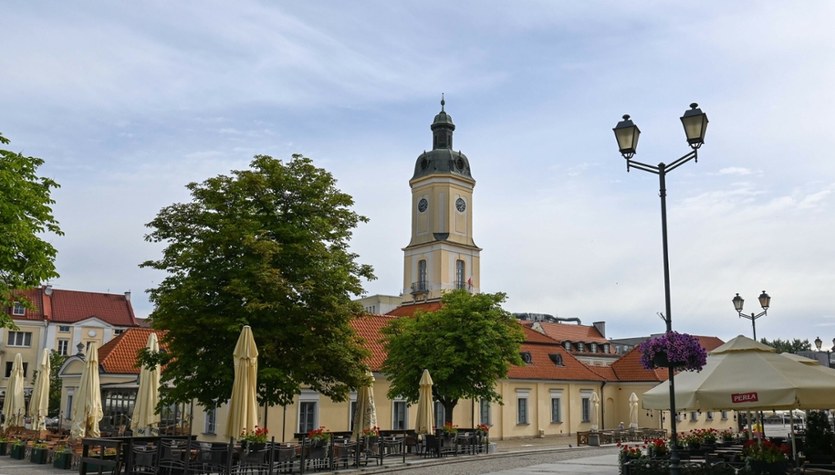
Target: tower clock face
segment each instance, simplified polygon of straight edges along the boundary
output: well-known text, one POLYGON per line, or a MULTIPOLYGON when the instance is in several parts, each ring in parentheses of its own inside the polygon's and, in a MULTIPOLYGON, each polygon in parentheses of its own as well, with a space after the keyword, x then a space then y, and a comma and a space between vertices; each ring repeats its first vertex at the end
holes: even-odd
POLYGON ((456 201, 455 203, 456 209, 460 212, 464 212, 466 209, 466 203, 464 199, 459 197, 456 201))
POLYGON ((428 202, 425 198, 421 198, 418 204, 418 209, 421 213, 426 211, 428 207, 428 202))

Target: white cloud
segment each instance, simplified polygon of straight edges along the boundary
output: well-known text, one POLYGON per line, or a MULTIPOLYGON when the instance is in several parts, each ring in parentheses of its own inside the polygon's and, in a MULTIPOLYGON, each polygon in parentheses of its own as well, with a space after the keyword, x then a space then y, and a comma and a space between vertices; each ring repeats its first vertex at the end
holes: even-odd
POLYGON ((143 241, 144 225, 166 204, 189 199, 184 184, 245 167, 256 152, 282 157, 301 152, 332 172, 371 222, 357 229, 352 248, 377 269, 378 280, 367 284, 370 292, 396 293, 402 286, 402 250, 409 237, 409 181, 417 154, 431 146, 430 124, 442 91, 457 126, 454 144, 469 156, 477 183, 474 206, 477 245, 481 245, 483 290, 508 292, 510 310, 544 312, 607 321, 610 336, 631 336, 660 331, 663 292, 657 176, 634 170, 627 175, 610 130, 624 113, 630 113, 643 131, 637 159, 647 163, 669 162, 688 152, 678 117, 695 99, 711 119, 698 164, 689 163, 666 177, 674 326, 681 331, 713 333, 725 338, 750 331, 746 321, 737 319, 728 300, 739 291, 750 301, 765 287, 775 299, 768 316, 757 323, 759 336, 813 338, 834 319, 820 295, 827 295, 835 277, 826 264, 835 258, 828 239, 835 231, 830 195, 835 181, 835 137, 826 129, 834 101, 835 64, 828 60, 835 34, 826 21, 835 6, 825 2, 778 4, 710 2, 691 7, 657 2, 642 4, 523 2, 372 2, 359 5, 214 1, 177 3, 40 5, 20 1, 3 10, 9 47, 0 58, 0 131, 13 140, 11 148, 47 159, 43 172, 61 182, 55 211, 68 235, 54 240, 59 249, 60 287, 132 292, 138 315, 151 311, 141 291, 158 283, 161 275, 135 267, 160 249, 143 241))

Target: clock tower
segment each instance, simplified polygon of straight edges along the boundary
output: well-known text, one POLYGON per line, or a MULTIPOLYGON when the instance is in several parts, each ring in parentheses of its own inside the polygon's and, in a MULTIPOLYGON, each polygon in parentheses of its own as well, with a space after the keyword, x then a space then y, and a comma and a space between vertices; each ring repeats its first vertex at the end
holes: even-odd
POLYGON ((455 126, 450 115, 444 111, 445 102, 442 98, 440 111, 435 117, 431 127, 433 135, 433 149, 420 155, 417 159, 413 176, 409 183, 412 191, 411 222, 411 241, 404 250, 404 303, 439 299, 444 292, 455 289, 467 289, 474 293, 479 291, 479 254, 481 249, 474 244, 472 233, 472 197, 475 181, 471 175, 469 161, 463 153, 453 150, 453 133, 455 126))

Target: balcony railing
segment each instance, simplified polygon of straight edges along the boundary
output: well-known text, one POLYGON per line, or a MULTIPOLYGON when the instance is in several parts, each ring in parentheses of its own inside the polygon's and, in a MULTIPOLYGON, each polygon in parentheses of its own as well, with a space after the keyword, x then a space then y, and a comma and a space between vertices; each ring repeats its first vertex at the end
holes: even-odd
POLYGON ((426 281, 419 281, 411 284, 411 291, 412 295, 417 294, 427 293, 429 290, 428 285, 426 281))

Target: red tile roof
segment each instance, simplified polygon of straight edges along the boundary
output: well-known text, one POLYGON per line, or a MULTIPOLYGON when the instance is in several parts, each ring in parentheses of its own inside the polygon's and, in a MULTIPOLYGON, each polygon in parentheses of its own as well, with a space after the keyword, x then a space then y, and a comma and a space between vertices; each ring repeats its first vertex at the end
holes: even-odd
MULTIPOLYGON (((586 365, 578 360, 557 343, 551 340, 551 343, 533 342, 526 342, 521 345, 520 351, 530 353, 531 362, 520 366, 511 366, 508 372, 508 378, 523 379, 577 381, 603 381, 602 377, 589 369, 586 365), (559 355, 562 361, 562 365, 557 364, 550 358, 552 354, 559 355)), ((525 329, 530 332, 539 333, 529 329, 525 329)))
POLYGON ((365 314, 356 318, 351 321, 352 326, 362 341, 365 348, 369 350, 371 354, 367 362, 372 371, 380 371, 387 355, 382 340, 383 336, 381 330, 397 317, 392 316, 372 315, 365 314))
MULTIPOLYGON (((20 291, 33 303, 33 309, 26 309, 26 316, 12 316, 16 319, 37 320, 48 320, 60 323, 74 323, 91 317, 95 317, 111 325, 122 327, 132 327, 137 325, 133 310, 129 298, 124 294, 113 294, 49 288, 51 294, 47 292, 47 286, 20 291)), ((10 314, 12 309, 6 309, 10 314)))
POLYGON ((387 315, 396 316, 412 316, 419 310, 426 312, 431 312, 440 309, 442 305, 440 301, 436 299, 436 301, 418 303, 416 304, 404 304, 387 313, 387 315))
MULTIPOLYGON (((100 347, 98 351, 100 366, 106 373, 113 374, 139 374, 140 369, 137 365, 137 354, 139 350, 147 345, 148 336, 152 333, 156 333, 160 342, 165 333, 163 330, 153 330, 149 328, 137 328, 128 329, 110 341, 100 347)), ((164 344, 160 343, 161 350, 165 348, 164 344)))
POLYGON ((610 343, 594 326, 546 322, 538 322, 545 333, 547 335, 559 342, 565 341, 591 343, 610 343))

